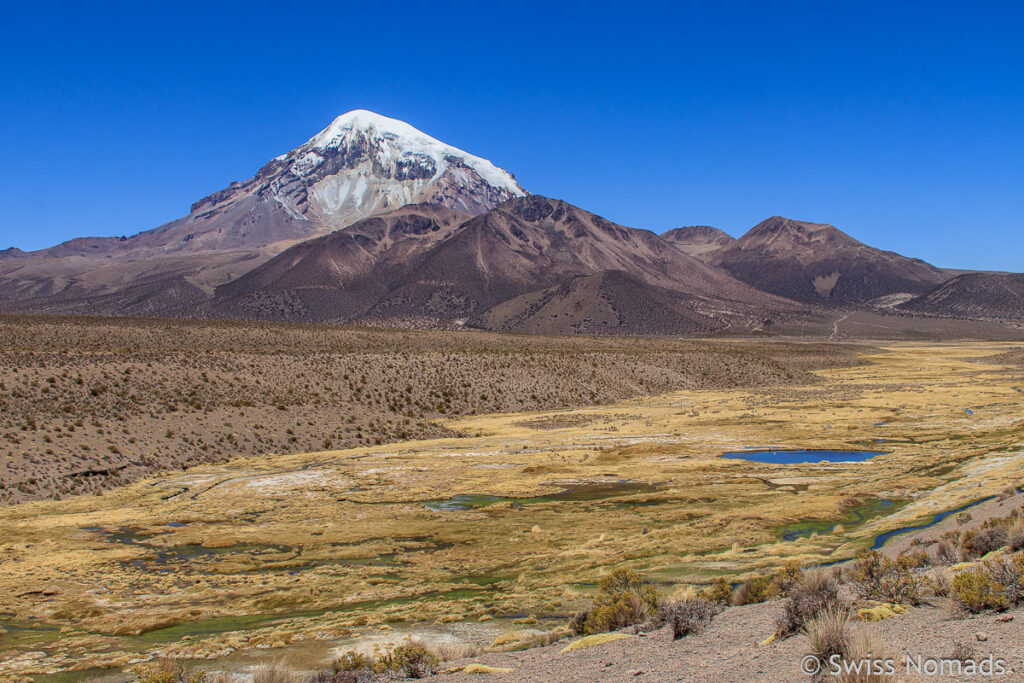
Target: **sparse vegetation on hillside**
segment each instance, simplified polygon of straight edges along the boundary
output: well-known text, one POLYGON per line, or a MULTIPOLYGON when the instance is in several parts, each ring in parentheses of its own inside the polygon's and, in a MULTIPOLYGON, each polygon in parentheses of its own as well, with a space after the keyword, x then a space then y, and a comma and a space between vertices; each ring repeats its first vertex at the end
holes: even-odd
POLYGON ((436 420, 492 412, 575 407, 679 389, 797 383, 811 379, 805 370, 856 363, 844 347, 783 344, 713 344, 678 340, 564 339, 473 333, 399 331, 282 324, 0 316, 0 503, 97 491, 155 472, 246 455, 326 450, 453 434, 436 420))

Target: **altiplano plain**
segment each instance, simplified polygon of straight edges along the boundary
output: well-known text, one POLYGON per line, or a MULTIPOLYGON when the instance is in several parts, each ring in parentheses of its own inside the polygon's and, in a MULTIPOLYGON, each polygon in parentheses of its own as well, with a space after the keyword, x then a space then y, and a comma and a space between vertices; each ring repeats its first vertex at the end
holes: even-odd
MULTIPOLYGON (((938 343, 885 342, 855 350, 861 362, 813 371, 802 383, 772 386, 687 389, 576 409, 473 415, 436 421, 453 436, 285 455, 254 455, 158 475, 97 495, 17 504, 0 510, 0 676, 113 670, 166 655, 208 659, 206 669, 230 668, 231 662, 293 655, 325 662, 334 649, 447 626, 463 640, 485 642, 520 617, 564 619, 593 592, 599 578, 618 567, 638 568, 670 589, 677 584, 707 585, 720 576, 736 581, 796 560, 806 565, 851 558, 881 535, 1024 484, 1024 384, 1019 343, 982 342, 938 343), (722 452, 767 447, 883 451, 866 461, 780 465, 722 458, 722 452)), ((756 343, 719 340, 707 344, 726 350, 756 343)))

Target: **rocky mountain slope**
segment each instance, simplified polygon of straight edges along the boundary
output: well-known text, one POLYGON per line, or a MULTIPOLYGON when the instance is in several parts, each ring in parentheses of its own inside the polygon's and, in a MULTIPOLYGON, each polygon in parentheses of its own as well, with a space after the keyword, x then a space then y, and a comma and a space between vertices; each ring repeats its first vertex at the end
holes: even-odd
POLYGON ((1024 320, 1024 274, 988 273, 968 273, 956 277, 925 294, 909 300, 897 307, 901 310, 945 317, 990 320, 1024 320))
POLYGON ((413 204, 384 214, 359 221, 345 229, 295 245, 249 273, 219 288, 206 308, 210 316, 273 320, 342 321, 357 319, 388 294, 395 284, 408 274, 410 264, 447 237, 470 216, 455 210, 432 204, 413 204))
POLYGON ((681 335, 709 332, 726 327, 731 316, 716 315, 719 311, 692 295, 652 285, 622 270, 608 270, 589 275, 581 275, 549 288, 525 294, 502 303, 469 320, 468 327, 535 334, 582 334, 586 335, 627 334, 681 335))
POLYGON ((735 243, 736 239, 719 229, 709 226, 685 226, 662 233, 661 237, 686 253, 707 262, 714 253, 730 246, 735 243))
POLYGON ((898 294, 922 295, 947 279, 947 274, 925 262, 874 248, 858 241, 831 225, 803 222, 775 216, 758 224, 730 246, 704 256, 708 261, 722 268, 738 279, 759 289, 798 301, 831 306, 868 303, 880 298, 898 294))
MULTIPOLYGON (((691 257, 648 231, 624 227, 561 201, 534 195, 507 201, 491 211, 455 225, 456 216, 423 204, 362 222, 321 239, 292 247, 242 278, 218 289, 211 306, 217 314, 309 321, 337 321, 424 326, 454 326, 513 298, 577 278, 613 271, 620 290, 623 276, 640 288, 631 296, 642 297, 643 286, 659 290, 658 297, 671 296, 677 309, 684 302, 716 302, 703 313, 679 309, 688 320, 704 319, 705 323, 685 325, 691 330, 720 327, 737 315, 746 319, 763 311, 793 309, 793 304, 753 289, 691 257)), ((511 329, 503 313, 473 319, 476 326, 511 329)), ((571 289, 588 299, 598 296, 595 280, 571 289)))

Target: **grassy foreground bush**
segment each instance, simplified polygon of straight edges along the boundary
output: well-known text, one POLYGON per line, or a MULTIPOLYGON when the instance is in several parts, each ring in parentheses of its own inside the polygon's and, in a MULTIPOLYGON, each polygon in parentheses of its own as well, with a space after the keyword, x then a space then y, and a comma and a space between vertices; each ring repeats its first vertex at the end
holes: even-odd
POLYGON ((658 605, 657 594, 653 586, 644 583, 641 577, 636 571, 628 569, 618 569, 600 581, 597 595, 591 608, 577 613, 570 622, 570 627, 577 635, 588 635, 617 630, 625 627, 644 623, 657 613, 658 605))
POLYGON ((924 580, 913 571, 918 564, 913 556, 902 556, 895 560, 876 550, 870 550, 861 554, 853 567, 850 577, 860 597, 882 602, 915 605, 920 604, 925 587, 924 580))
POLYGON ((950 596, 956 606, 966 612, 973 614, 989 610, 1004 610, 1024 603, 1024 552, 1011 557, 987 562, 975 569, 962 572, 954 576, 950 596))
POLYGON ((823 568, 811 568, 801 572, 799 576, 788 585, 782 614, 776 621, 776 633, 782 636, 787 636, 801 631, 813 620, 823 613, 846 611, 839 596, 839 582, 834 570, 823 568))
POLYGON ((869 659, 876 661, 886 658, 885 646, 863 627, 852 632, 849 628, 849 613, 846 609, 830 606, 808 622, 805 629, 810 643, 811 653, 822 663, 822 669, 816 680, 831 681, 838 683, 883 683, 897 680, 895 676, 873 668, 869 659), (828 669, 829 658, 837 654, 843 663, 837 676, 828 669))
POLYGON ((417 679, 429 677, 437 673, 440 661, 436 655, 421 645, 408 644, 399 646, 375 658, 353 651, 344 654, 332 663, 332 670, 320 672, 309 679, 310 683, 371 683, 396 677, 417 679))

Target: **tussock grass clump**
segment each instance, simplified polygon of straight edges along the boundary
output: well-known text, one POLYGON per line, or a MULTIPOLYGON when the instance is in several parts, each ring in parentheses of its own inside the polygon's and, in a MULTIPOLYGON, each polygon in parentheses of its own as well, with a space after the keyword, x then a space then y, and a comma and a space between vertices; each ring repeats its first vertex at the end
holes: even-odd
POLYGON ((469 658, 478 656, 484 651, 481 647, 471 643, 442 643, 429 648, 442 662, 469 658))
POLYGON ((848 635, 846 649, 843 655, 846 661, 860 664, 859 670, 850 666, 837 676, 829 678, 842 683, 892 683, 899 679, 893 674, 889 674, 877 668, 879 660, 884 660, 888 655, 884 644, 873 634, 863 628, 858 628, 848 635))
POLYGON ((297 677, 281 663, 275 662, 257 667, 253 673, 253 683, 295 683, 297 677))
MULTIPOLYGON (((550 645, 560 640, 570 634, 570 630, 561 628, 548 631, 540 631, 532 630, 522 631, 512 630, 497 636, 486 650, 492 652, 506 652, 517 651, 550 645)), ((480 648, 476 648, 476 654, 465 654, 458 657, 444 658, 435 647, 434 651, 444 661, 472 656, 480 653, 480 648)))
POLYGON ((844 655, 849 645, 846 628, 849 620, 849 611, 838 606, 833 606, 820 612, 807 622, 804 627, 810 641, 811 653, 824 662, 834 655, 844 655))
POLYGON ((943 538, 936 543, 935 550, 935 561, 939 564, 951 565, 959 562, 959 552, 957 546, 952 543, 949 539, 943 538))
POLYGON ((886 658, 886 649, 876 636, 862 627, 854 630, 849 629, 850 617, 848 610, 835 606, 825 609, 807 623, 805 629, 810 641, 811 653, 823 664, 816 680, 826 680, 841 683, 886 683, 897 680, 895 674, 886 673, 882 660, 886 658))
POLYGON ((653 586, 644 583, 640 575, 636 571, 627 569, 618 569, 600 581, 597 595, 582 624, 573 623, 573 630, 583 635, 588 635, 611 631, 643 623, 657 613, 657 595, 653 586))
POLYGON ((839 583, 835 570, 823 568, 812 568, 802 571, 799 577, 789 582, 782 614, 776 621, 776 632, 783 637, 799 632, 820 615, 828 612, 847 611, 839 595, 839 583))

